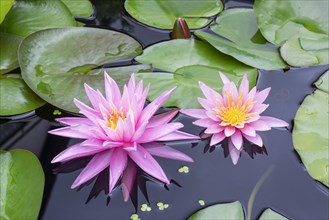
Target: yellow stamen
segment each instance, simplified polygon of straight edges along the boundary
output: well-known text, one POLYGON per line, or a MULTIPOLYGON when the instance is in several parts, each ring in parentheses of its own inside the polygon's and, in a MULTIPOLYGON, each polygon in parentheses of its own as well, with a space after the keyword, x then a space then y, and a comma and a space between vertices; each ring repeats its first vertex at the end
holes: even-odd
POLYGON ((227 89, 226 91, 225 89, 223 96, 224 100, 226 100, 226 107, 220 100, 216 100, 219 106, 213 109, 213 110, 216 114, 216 118, 217 117, 223 121, 219 125, 225 126, 229 125, 234 126, 242 126, 246 123, 248 123, 251 118, 256 114, 258 113, 254 112, 250 112, 250 111, 254 106, 257 102, 250 102, 250 99, 248 98, 243 102, 244 93, 241 93, 235 102, 232 92, 228 93, 227 89))
POLYGON ((112 108, 111 111, 110 115, 104 115, 104 118, 106 122, 107 126, 114 130, 116 129, 118 122, 118 121, 120 117, 123 121, 124 119, 125 121, 126 117, 123 112, 122 107, 121 107, 119 111, 119 113, 116 109, 112 108))

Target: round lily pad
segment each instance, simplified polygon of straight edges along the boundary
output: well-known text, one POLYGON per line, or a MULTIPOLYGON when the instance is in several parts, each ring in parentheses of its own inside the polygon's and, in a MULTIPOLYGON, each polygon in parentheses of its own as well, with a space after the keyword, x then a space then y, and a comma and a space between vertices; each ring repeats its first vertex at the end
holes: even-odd
POLYGON ((18 36, 1 32, 0 33, 0 45, 1 49, 0 58, 0 74, 3 74, 15 69, 19 67, 17 55, 17 52, 19 45, 23 39, 23 38, 18 36))
POLYGON ((71 13, 75 16, 82 17, 88 17, 92 14, 93 10, 93 8, 91 2, 88 0, 60 0, 70 9, 71 13))
POLYGON ((138 21, 147 25, 158 28, 163 29, 172 29, 175 21, 180 17, 185 19, 189 27, 193 29, 201 28, 207 25, 211 22, 211 17, 214 16, 223 10, 223 5, 221 0, 204 0, 200 1, 182 0, 168 0, 164 1, 154 0, 125 0, 125 8, 130 15, 138 21))
POLYGON ((18 150, 6 151, 0 151, 0 187, 1 191, 0 196, 0 219, 37 219, 41 205, 45 179, 43 170, 37 157, 32 153, 26 150, 16 149, 18 150))
POLYGON ((3 21, 0 26, 0 31, 17 35, 25 37, 32 33, 42 29, 61 27, 74 26, 78 25, 70 11, 62 1, 58 1, 26 0, 15 0, 15 2, 3 21))
POLYGON ((19 74, 6 74, 1 76, 0 77, 0 116, 5 116, 25 113, 33 110, 45 104, 45 101, 38 97, 25 83, 19 74))
POLYGON ((279 50, 276 46, 268 44, 264 37, 261 34, 258 28, 256 18, 252 9, 240 8, 236 8, 232 9, 226 10, 217 17, 216 24, 211 26, 211 30, 217 34, 226 38, 224 38, 202 31, 195 32, 196 36, 205 40, 220 51, 235 58, 240 61, 255 68, 268 70, 281 69, 286 68, 287 64, 282 59, 280 55, 279 50))
POLYGON ((118 32, 107 30, 92 28, 74 27, 76 28, 63 28, 40 31, 33 34, 24 39, 19 49, 19 61, 23 78, 32 90, 49 103, 60 108, 68 111, 77 112, 78 110, 73 103, 73 99, 77 98, 82 101, 88 103, 88 100, 84 90, 83 84, 86 83, 96 89, 104 90, 103 71, 107 70, 110 76, 117 80, 126 81, 132 72, 136 72, 141 69, 145 70, 150 66, 140 65, 105 69, 99 68, 103 64, 133 57, 141 53, 141 45, 134 39, 124 34, 118 32))
MULTIPOLYGON (((329 88, 322 88, 322 90, 318 89, 312 94, 306 97, 296 114, 294 121, 293 138, 294 146, 307 170, 312 177, 321 182, 328 187, 329 187, 329 146, 329 96, 328 92, 329 88)), ((329 71, 327 71, 325 76, 323 76, 321 80, 328 79, 329 71)), ((319 83, 319 81, 315 85, 329 85, 327 84, 319 83)))

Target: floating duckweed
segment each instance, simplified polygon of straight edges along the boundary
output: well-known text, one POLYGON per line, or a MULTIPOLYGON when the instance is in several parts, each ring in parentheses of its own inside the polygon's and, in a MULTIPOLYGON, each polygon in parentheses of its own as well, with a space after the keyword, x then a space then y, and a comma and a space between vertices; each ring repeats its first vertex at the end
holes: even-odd
POLYGON ((161 211, 169 207, 169 204, 161 203, 163 202, 158 202, 157 205, 159 210, 161 210, 161 211))
POLYGON ((189 173, 189 167, 187 166, 183 166, 177 170, 179 171, 177 172, 184 173, 189 173))
POLYGON ((150 207, 146 204, 142 204, 141 209, 141 211, 146 212, 144 211, 150 212, 152 210, 151 207, 150 207))
POLYGON ((62 113, 60 110, 56 109, 53 111, 53 115, 61 115, 62 113))
POLYGON ((198 203, 202 206, 206 205, 205 204, 205 201, 203 200, 198 200, 198 203))
POLYGON ((136 214, 132 214, 130 218, 132 220, 140 220, 139 216, 136 214))

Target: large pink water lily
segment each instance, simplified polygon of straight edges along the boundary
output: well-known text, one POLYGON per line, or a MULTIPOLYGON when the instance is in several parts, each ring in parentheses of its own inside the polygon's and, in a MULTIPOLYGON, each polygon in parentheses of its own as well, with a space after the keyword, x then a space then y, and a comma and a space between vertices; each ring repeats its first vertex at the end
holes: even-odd
POLYGON ((223 82, 222 95, 221 95, 200 81, 199 85, 205 97, 206 98, 198 98, 199 102, 204 109, 195 109, 181 110, 182 113, 199 119, 192 123, 205 128, 204 134, 212 135, 210 142, 210 147, 217 144, 226 138, 228 138, 228 145, 231 158, 234 164, 237 164, 241 152, 243 148, 243 138, 261 147, 263 146, 263 142, 257 131, 266 131, 271 129, 271 127, 284 127, 290 125, 287 123, 277 118, 259 115, 268 108, 268 104, 263 104, 270 91, 270 87, 258 92, 256 86, 249 91, 249 82, 246 75, 244 75, 239 89, 237 89, 236 85, 225 76, 224 74, 220 73, 220 76, 223 82))
POLYGON ((127 85, 124 86, 122 95, 115 81, 104 72, 105 84, 105 97, 98 91, 85 84, 85 90, 92 106, 91 108, 75 98, 74 103, 85 117, 69 117, 57 119, 59 122, 69 126, 49 131, 49 133, 65 137, 86 139, 80 143, 76 144, 63 151, 52 160, 52 163, 61 162, 65 162, 77 158, 89 156, 93 156, 91 160, 76 179, 71 188, 75 188, 97 176, 103 170, 108 169, 109 175, 109 192, 112 192, 118 181, 122 176, 121 183, 124 199, 127 201, 135 179, 136 171, 136 165, 150 175, 167 184, 170 183, 166 175, 153 156, 157 156, 167 158, 189 162, 194 162, 190 157, 162 143, 162 142, 186 139, 198 139, 198 137, 178 130, 184 126, 180 123, 176 122, 169 123, 178 112, 178 110, 173 110, 162 114, 154 115, 174 90, 166 91, 144 108, 144 107, 149 88, 148 84, 144 90, 142 80, 136 86, 133 73, 127 85))

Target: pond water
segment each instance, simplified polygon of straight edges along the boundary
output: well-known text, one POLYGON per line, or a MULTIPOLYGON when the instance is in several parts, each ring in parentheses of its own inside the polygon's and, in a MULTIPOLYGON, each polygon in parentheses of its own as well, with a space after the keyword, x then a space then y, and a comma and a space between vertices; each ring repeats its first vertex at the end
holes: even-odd
MULTIPOLYGON (((22 115, 1 119, 0 147, 4 150, 10 150, 16 148, 25 148, 35 153, 41 161, 46 175, 46 182, 43 202, 39 218, 44 219, 130 219, 131 214, 137 212, 141 219, 185 219, 198 210, 203 208, 197 201, 204 200, 207 206, 213 204, 240 201, 246 210, 247 205, 251 192, 261 177, 270 169, 270 173, 257 193, 250 218, 256 219, 265 208, 270 208, 292 219, 328 219, 329 195, 328 188, 312 179, 308 174, 294 150, 291 131, 295 114, 305 96, 313 92, 312 83, 318 79, 329 67, 326 65, 306 68, 274 71, 260 71, 257 83, 257 88, 261 89, 272 87, 271 93, 266 101, 271 106, 262 114, 279 118, 291 123, 288 130, 276 129, 261 134, 266 150, 260 151, 256 154, 257 148, 251 147, 253 158, 244 150, 238 164, 234 166, 229 157, 225 157, 223 148, 209 149, 209 139, 192 143, 188 142, 172 143, 171 145, 192 157, 195 162, 190 164, 182 162, 158 158, 159 163, 164 169, 169 178, 173 179, 177 184, 170 184, 167 189, 157 182, 149 181, 143 184, 146 177, 142 174, 139 178, 141 184, 134 202, 124 202, 120 187, 112 193, 108 206, 108 196, 103 192, 86 204, 89 194, 93 187, 93 183, 78 191, 69 189, 79 171, 62 174, 54 174, 53 170, 58 167, 50 164, 51 159, 65 148, 77 142, 76 140, 49 135, 47 131, 58 126, 53 120, 57 116, 52 114, 56 107, 47 105, 33 112, 22 115), (148 198, 152 211, 143 213, 140 209, 142 203, 147 203, 148 198), (157 207, 158 202, 168 203, 169 207, 161 212, 157 207), (189 173, 181 173, 177 170, 184 165, 189 167, 189 173)), ((158 42, 170 39, 169 31, 160 31, 137 23, 123 10, 123 1, 115 0, 107 1, 93 0, 97 13, 96 20, 86 21, 89 26, 115 30, 131 35, 145 47, 158 42)), ((192 118, 181 115, 174 119, 181 122, 186 126, 182 130, 198 135, 202 130, 198 127, 191 124, 192 118)), ((224 7, 252 7, 252 1, 244 0, 242 1, 227 1, 224 7)), ((131 60, 104 66, 122 65, 131 64, 131 60)), ((72 165, 66 169, 73 169, 72 165)), ((66 116, 64 111, 61 116, 66 116)))

